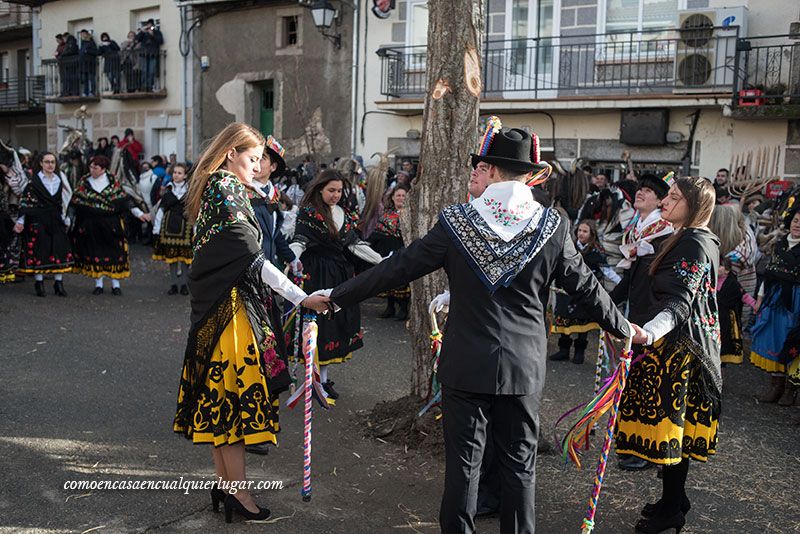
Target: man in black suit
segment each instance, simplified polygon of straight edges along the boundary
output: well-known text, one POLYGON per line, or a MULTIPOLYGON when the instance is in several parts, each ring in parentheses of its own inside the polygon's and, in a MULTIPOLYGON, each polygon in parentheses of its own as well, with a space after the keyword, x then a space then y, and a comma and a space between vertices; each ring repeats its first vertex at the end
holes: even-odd
POLYGON ((439 378, 441 383, 446 459, 445 487, 440 514, 441 530, 447 532, 473 532, 481 461, 487 440, 492 440, 501 466, 502 485, 501 532, 534 532, 534 497, 536 445, 539 431, 538 412, 545 376, 546 345, 545 310, 550 284, 554 282, 580 299, 593 320, 618 338, 632 336, 632 328, 584 264, 570 237, 570 223, 553 210, 536 203, 526 182, 541 165, 531 162, 532 144, 530 133, 517 129, 498 130, 481 154, 472 154, 473 168, 487 175, 488 186, 481 197, 469 203, 446 207, 429 233, 380 264, 332 290, 331 301, 343 308, 444 267, 449 279, 450 311, 440 359, 439 378))

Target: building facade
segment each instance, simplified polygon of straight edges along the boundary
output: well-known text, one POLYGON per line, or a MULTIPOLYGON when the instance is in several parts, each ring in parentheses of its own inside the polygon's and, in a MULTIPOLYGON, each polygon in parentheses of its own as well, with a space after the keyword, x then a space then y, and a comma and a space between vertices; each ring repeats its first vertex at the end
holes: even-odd
POLYGON ((127 0, 123 2, 109 2, 102 0, 27 0, 13 3, 32 7, 33 45, 33 73, 43 77, 46 108, 46 146, 52 150, 61 146, 70 128, 85 130, 86 138, 93 141, 101 137, 122 136, 126 128, 131 128, 144 147, 146 157, 156 154, 169 155, 173 153, 181 160, 192 153, 192 136, 185 134, 193 129, 191 77, 186 75, 191 60, 181 53, 181 11, 172 0, 127 0), (151 19, 163 36, 163 43, 157 49, 142 43, 128 51, 101 53, 97 55, 66 55, 56 58, 57 34, 70 33, 81 46, 81 30, 86 30, 97 46, 101 46, 100 36, 105 33, 121 47, 130 32, 142 33, 144 23, 151 19))
MULTIPOLYGON (((659 171, 674 170, 709 176, 752 153, 771 154, 768 172, 778 177, 800 178, 800 22, 800 8, 794 0, 763 2, 734 0, 488 0, 486 4, 486 37, 482 57, 484 87, 481 105, 481 119, 497 113, 507 126, 528 128, 541 136, 544 155, 567 164, 579 157, 617 176, 625 153, 629 153, 635 169, 659 171)), ((364 154, 390 150, 399 156, 418 157, 425 77, 427 18, 426 0, 398 0, 392 14, 382 21, 363 9, 360 20, 365 44, 362 52, 364 100, 355 123, 361 125, 354 151, 364 154)))
POLYGON ((46 143, 46 129, 44 87, 44 77, 35 75, 33 64, 33 29, 31 7, 0 1, 0 138, 11 146, 27 148, 31 150, 41 149, 46 143))
POLYGON ((204 139, 210 138, 224 125, 234 120, 247 122, 267 135, 272 134, 285 146, 289 163, 298 162, 307 156, 317 161, 327 161, 337 156, 348 156, 351 152, 352 117, 351 113, 353 49, 353 8, 344 2, 339 3, 327 39, 316 27, 309 8, 295 1, 247 1, 205 2, 185 1, 178 4, 191 9, 196 29, 192 35, 195 55, 201 59, 195 65, 199 134, 204 139))

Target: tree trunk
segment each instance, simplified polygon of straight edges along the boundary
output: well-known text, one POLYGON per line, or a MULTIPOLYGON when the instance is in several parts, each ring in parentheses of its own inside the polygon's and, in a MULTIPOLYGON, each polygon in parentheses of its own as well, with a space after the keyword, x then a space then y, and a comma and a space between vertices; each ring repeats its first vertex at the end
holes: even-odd
MULTIPOLYGON (((426 95, 423 119, 421 157, 416 180, 403 213, 402 230, 407 243, 424 236, 435 223, 439 212, 447 205, 466 201, 468 178, 471 170, 469 154, 476 151, 481 82, 480 54, 484 31, 483 0, 429 0, 429 14, 426 95)), ((423 396, 427 393, 431 373, 430 324, 427 310, 430 299, 447 288, 447 281, 442 270, 411 283, 412 295, 408 327, 411 334, 414 363, 411 394, 423 396)))

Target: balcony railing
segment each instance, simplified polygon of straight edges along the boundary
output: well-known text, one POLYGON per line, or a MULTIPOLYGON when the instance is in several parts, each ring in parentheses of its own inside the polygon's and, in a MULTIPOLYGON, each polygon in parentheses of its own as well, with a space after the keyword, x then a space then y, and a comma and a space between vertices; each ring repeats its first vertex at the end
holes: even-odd
POLYGON ((33 76, 19 79, 12 79, 5 81, 0 81, 0 112, 44 111, 44 76, 33 76))
POLYGON ((56 102, 66 102, 96 100, 100 98, 123 99, 162 98, 166 96, 166 51, 162 50, 156 53, 148 53, 135 50, 129 53, 117 52, 95 57, 87 57, 71 56, 42 61, 45 83, 46 100, 56 102))
POLYGON ((738 116, 789 116, 800 117, 800 35, 756 36, 738 40, 738 49, 737 76, 734 91, 733 106, 738 116))
MULTIPOLYGON (((601 96, 666 95, 677 93, 732 93, 734 83, 738 27, 718 28, 711 27, 689 30, 657 30, 628 33, 611 33, 582 36, 490 41, 484 42, 483 63, 484 97, 499 98, 538 99, 601 96)), ((387 47, 379 50, 378 54, 382 59, 382 95, 400 98, 420 98, 425 92, 426 47, 387 47)))

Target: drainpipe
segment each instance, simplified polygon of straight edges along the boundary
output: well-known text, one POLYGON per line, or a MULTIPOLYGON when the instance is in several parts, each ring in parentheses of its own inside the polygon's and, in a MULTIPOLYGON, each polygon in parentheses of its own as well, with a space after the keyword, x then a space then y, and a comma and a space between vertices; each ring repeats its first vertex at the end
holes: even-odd
MULTIPOLYGON (((181 108, 181 120, 183 136, 183 143, 182 150, 183 154, 178 156, 178 161, 187 161, 189 158, 187 152, 188 140, 187 142, 188 128, 187 116, 188 84, 188 78, 187 74, 188 64, 188 55, 182 54, 182 68, 183 70, 181 108)), ((182 31, 186 26, 187 7, 184 5, 180 7, 181 25, 182 31)), ((192 38, 187 35, 187 40, 192 38)))
POLYGON ((358 98, 359 59, 360 39, 360 11, 358 2, 354 2, 353 23, 353 57, 352 61, 353 65, 351 87, 352 91, 351 98, 351 112, 352 116, 351 137, 351 155, 356 156, 356 145, 358 122, 357 112, 358 98))

